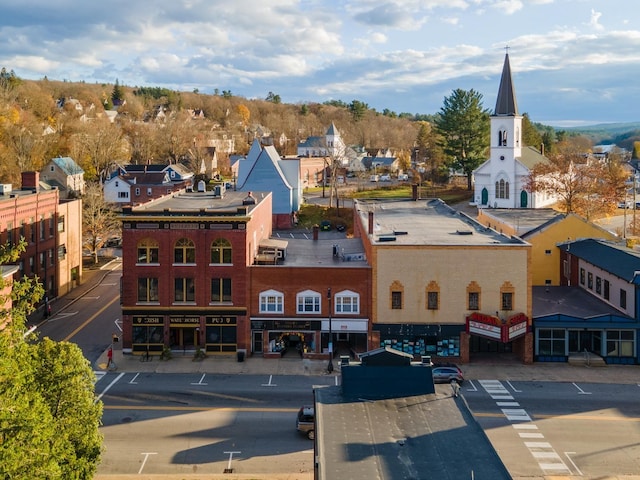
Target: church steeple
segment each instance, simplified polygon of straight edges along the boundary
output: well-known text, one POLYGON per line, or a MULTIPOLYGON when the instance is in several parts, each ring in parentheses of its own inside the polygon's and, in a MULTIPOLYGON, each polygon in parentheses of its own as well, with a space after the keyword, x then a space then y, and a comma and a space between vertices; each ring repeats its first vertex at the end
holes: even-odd
POLYGON ((494 115, 499 116, 519 116, 518 111, 515 93, 515 90, 512 79, 508 53, 506 53, 496 104, 494 115))

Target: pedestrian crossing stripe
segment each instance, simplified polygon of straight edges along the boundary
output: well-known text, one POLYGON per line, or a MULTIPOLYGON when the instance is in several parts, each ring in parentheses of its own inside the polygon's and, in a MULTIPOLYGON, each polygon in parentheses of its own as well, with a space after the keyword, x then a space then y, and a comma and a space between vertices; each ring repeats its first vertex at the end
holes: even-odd
POLYGON ((106 374, 106 372, 102 371, 94 371, 95 378, 95 382, 93 383, 96 383, 102 379, 106 374))

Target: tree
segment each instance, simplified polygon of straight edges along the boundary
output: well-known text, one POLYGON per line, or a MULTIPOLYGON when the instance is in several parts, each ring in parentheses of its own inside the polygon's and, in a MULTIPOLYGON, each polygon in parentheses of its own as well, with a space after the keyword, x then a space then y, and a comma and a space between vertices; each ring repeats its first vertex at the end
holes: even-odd
POLYGON ((434 182, 438 181, 441 177, 441 168, 443 165, 443 154, 438 141, 437 136, 432 130, 430 123, 425 121, 419 121, 420 127, 415 141, 416 149, 415 154, 416 162, 426 166, 424 172, 424 177, 434 182))
POLYGON ((531 121, 528 114, 524 112, 522 122, 522 138, 523 144, 527 146, 531 146, 539 150, 542 143, 543 143, 543 139, 542 134, 538 131, 536 127, 531 121))
POLYGON ((604 161, 588 158, 579 150, 566 149, 549 157, 549 162, 537 164, 531 172, 528 189, 533 192, 541 192, 559 198, 558 206, 564 213, 575 213, 583 216, 588 219, 598 215, 609 214, 616 208, 617 202, 624 198, 625 182, 627 174, 619 161, 604 161))
POLYGON ((110 164, 128 158, 127 143, 119 126, 112 124, 107 119, 97 120, 81 124, 82 130, 78 131, 71 139, 70 154, 78 162, 85 172, 85 178, 92 180, 105 180, 110 164))
POLYGON ((281 99, 280 95, 274 93, 270 91, 267 96, 266 99, 266 101, 277 104, 279 104, 281 103, 281 99))
MULTIPOLYGON (((93 371, 77 346, 67 343, 58 344, 47 339, 40 343, 35 342, 33 336, 26 334, 26 318, 45 293, 37 279, 25 277, 13 283, 9 303, 6 295, 0 299, 0 314, 5 322, 0 333, 0 478, 32 478, 89 480, 93 477, 100 459, 102 439, 99 432, 102 404, 95 401, 93 371)), ((0 265, 14 263, 26 246, 23 242, 16 246, 5 245, 0 247, 0 265)), ((0 290, 6 285, 0 279, 0 290)))
POLYGON ((449 157, 449 165, 455 169, 461 169, 467 177, 467 184, 468 190, 472 190, 472 173, 486 158, 486 152, 489 145, 490 126, 488 110, 482 108, 482 95, 472 89, 468 91, 456 89, 451 96, 444 98, 444 104, 436 120, 436 129, 438 133, 442 137, 441 144, 445 154, 449 157))
POLYGON ((357 122, 363 119, 365 115, 369 108, 369 106, 365 103, 357 100, 353 100, 349 105, 348 108, 352 116, 353 120, 357 122))
POLYGON ((83 244, 89 249, 91 254, 94 258, 95 263, 98 263, 98 250, 104 246, 108 239, 118 233, 120 226, 116 213, 112 208, 104 199, 102 187, 98 182, 86 183, 83 199, 83 244))
POLYGON ((111 95, 111 99, 112 105, 117 107, 123 104, 124 98, 124 94, 121 87, 120 87, 118 79, 116 79, 111 95))

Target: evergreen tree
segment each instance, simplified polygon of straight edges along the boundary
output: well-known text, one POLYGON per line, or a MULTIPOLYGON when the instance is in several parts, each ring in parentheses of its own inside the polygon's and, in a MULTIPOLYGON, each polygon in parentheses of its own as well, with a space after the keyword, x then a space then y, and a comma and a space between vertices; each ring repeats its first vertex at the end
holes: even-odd
POLYGON ((436 121, 436 130, 442 136, 441 145, 449 160, 449 165, 455 169, 461 169, 467 177, 468 191, 472 188, 471 179, 472 173, 487 157, 487 150, 489 146, 490 124, 488 110, 482 108, 482 95, 472 89, 468 91, 456 88, 451 96, 444 98, 444 104, 436 121))
POLYGON ((116 79, 115 84, 112 91, 111 98, 111 102, 113 106, 117 107, 122 105, 124 101, 124 94, 122 88, 120 87, 118 79, 116 79))

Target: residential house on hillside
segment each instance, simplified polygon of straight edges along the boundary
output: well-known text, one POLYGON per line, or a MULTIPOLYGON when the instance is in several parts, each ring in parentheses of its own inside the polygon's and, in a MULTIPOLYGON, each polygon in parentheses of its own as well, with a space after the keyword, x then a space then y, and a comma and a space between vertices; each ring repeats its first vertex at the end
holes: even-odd
POLYGON ((257 191, 272 191, 273 199, 272 211, 273 217, 273 227, 277 229, 284 228, 290 228, 294 225, 296 216, 302 203, 303 186, 300 168, 300 160, 296 158, 280 158, 274 146, 262 146, 258 140, 254 140, 247 156, 237 161, 235 166, 236 178, 236 189, 244 192, 257 191))
POLYGON ((557 246, 563 242, 585 238, 596 238, 613 241, 618 240, 617 235, 575 214, 563 214, 552 209, 479 209, 477 221, 505 235, 514 235, 532 244, 531 263, 532 286, 560 286, 560 250, 557 246))
POLYGON ((532 146, 524 146, 522 141, 523 117, 519 114, 508 54, 506 54, 494 112, 490 119, 490 158, 474 171, 474 193, 473 202, 480 208, 541 208, 550 206, 556 202, 556 198, 541 192, 530 192, 527 185, 531 171, 538 163, 547 163, 548 159, 532 146))
POLYGON ((138 204, 182 190, 193 187, 195 175, 181 164, 150 164, 148 165, 132 165, 118 166, 111 174, 109 179, 104 182, 104 197, 106 202, 125 204, 131 203, 138 204))
POLYGON ((48 162, 40 172, 40 180, 45 182, 51 186, 57 187, 60 193, 60 198, 76 198, 83 195, 85 190, 84 171, 71 157, 57 157, 48 162))

